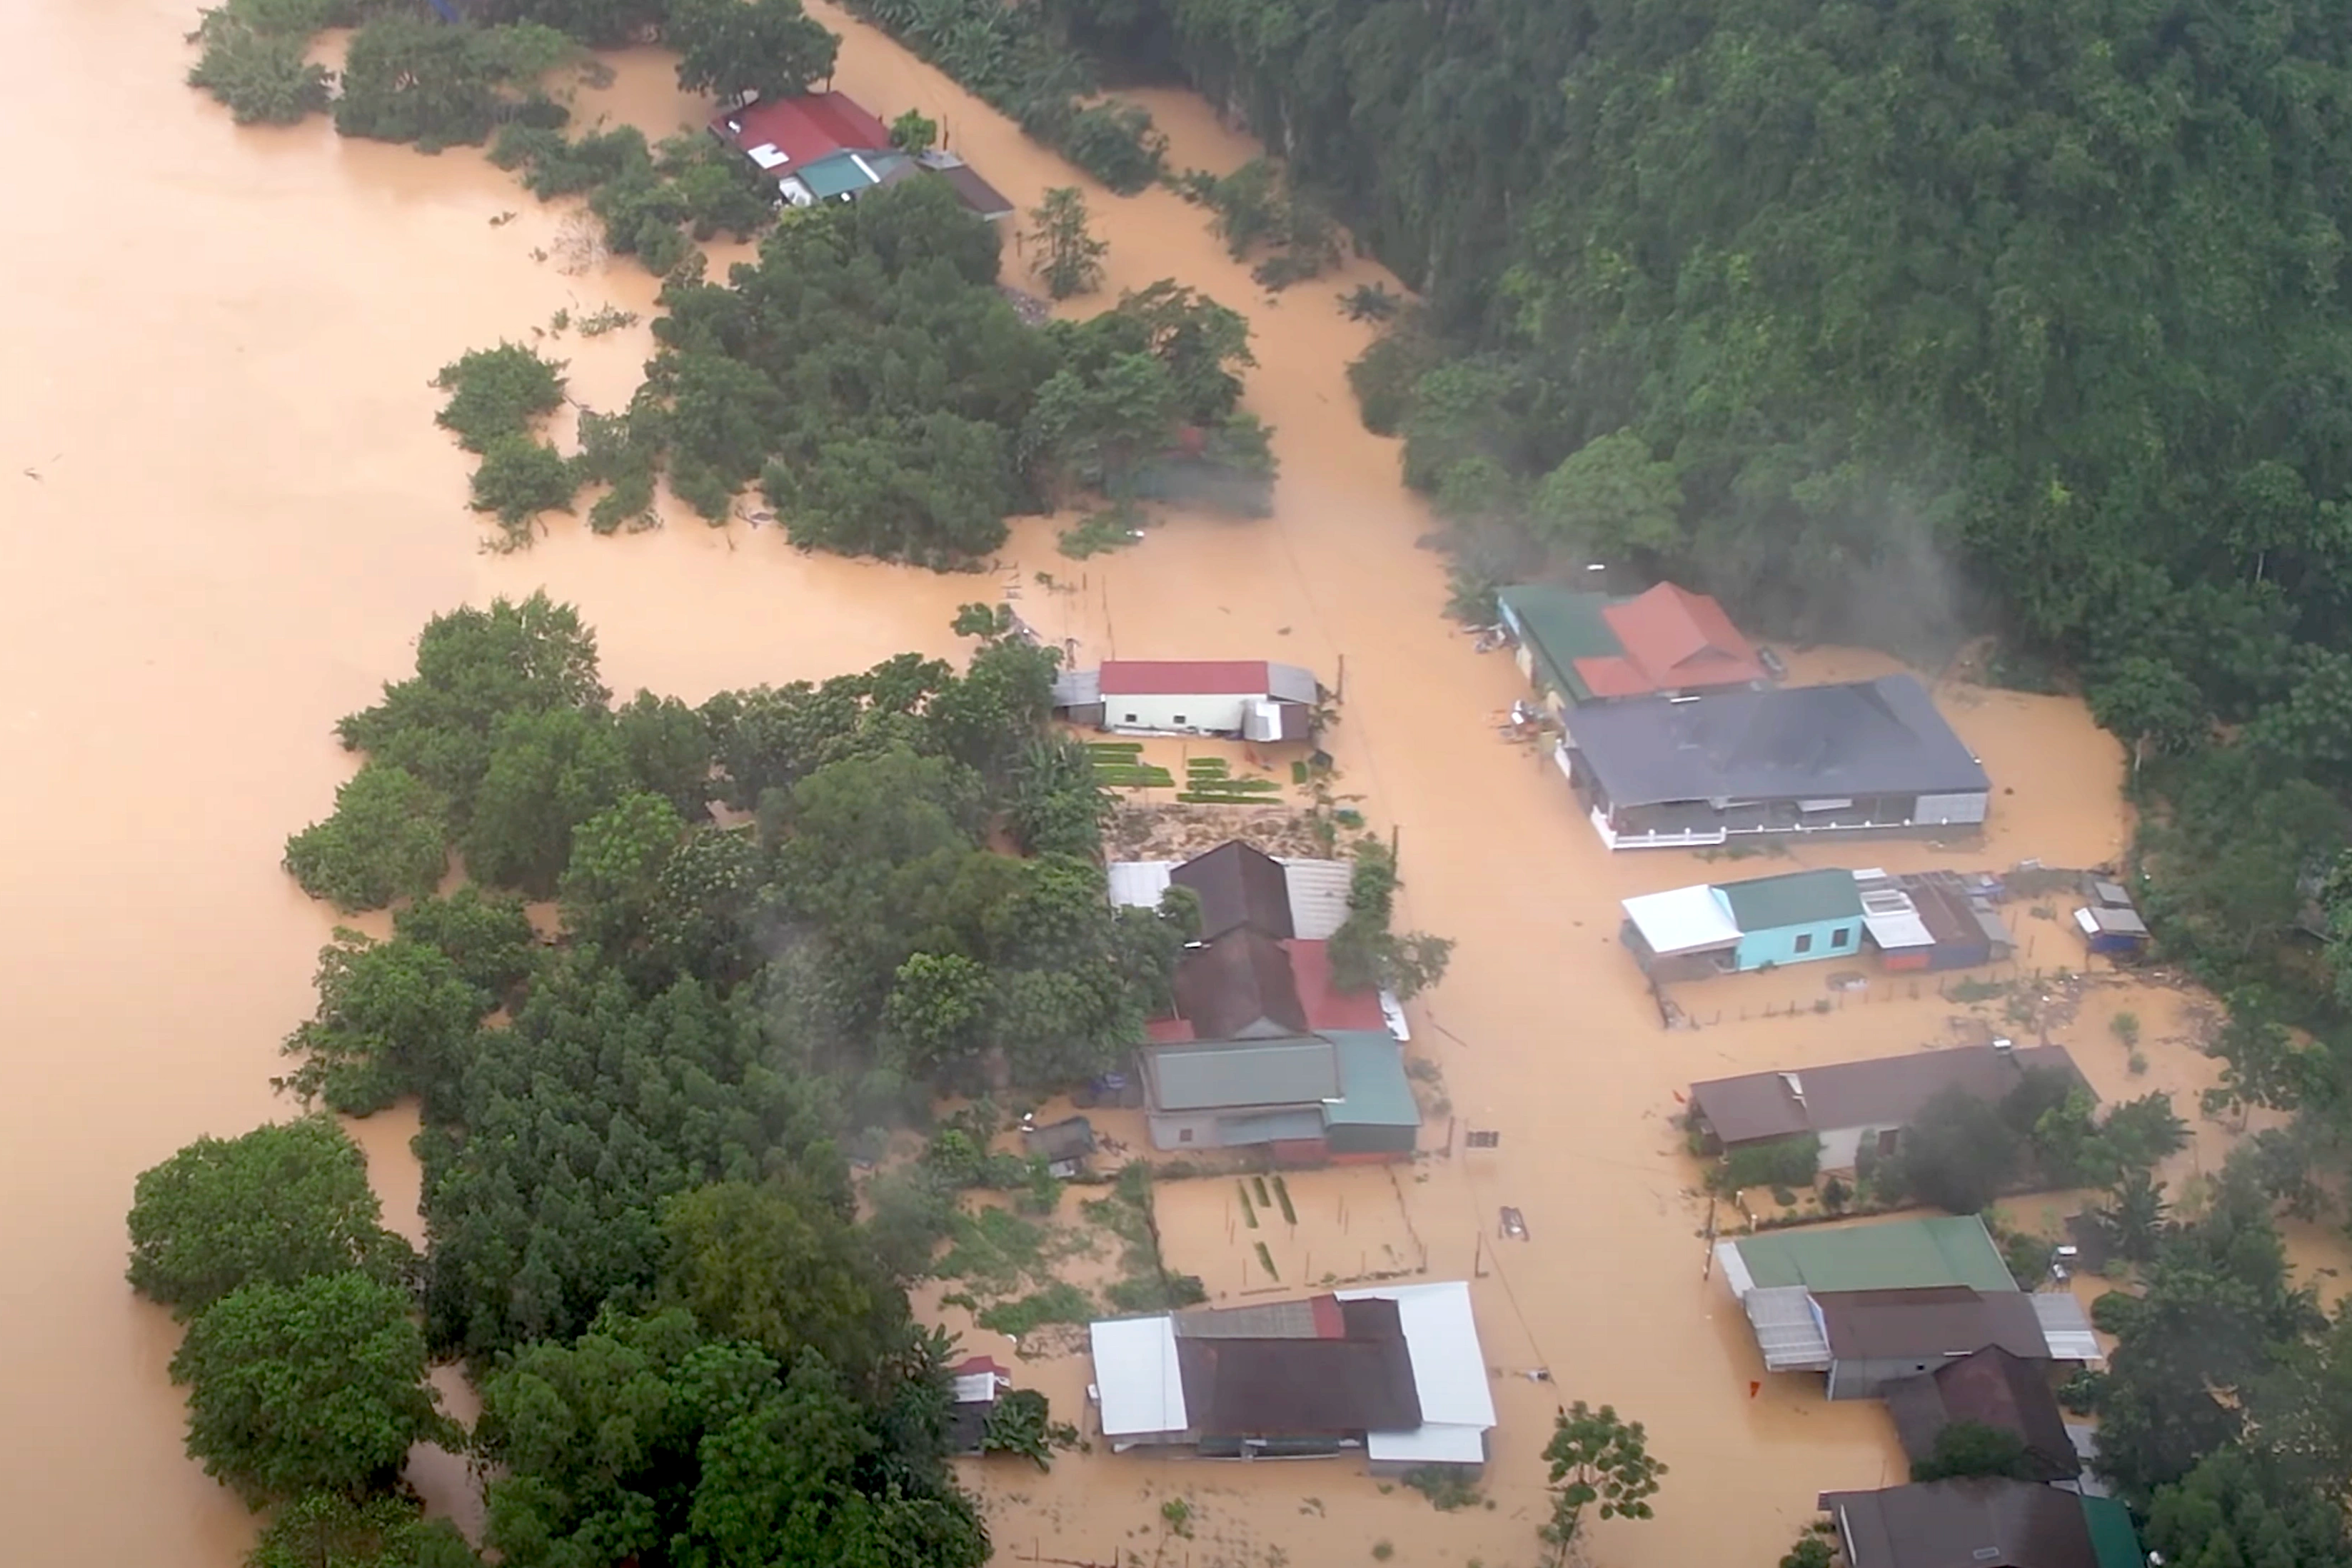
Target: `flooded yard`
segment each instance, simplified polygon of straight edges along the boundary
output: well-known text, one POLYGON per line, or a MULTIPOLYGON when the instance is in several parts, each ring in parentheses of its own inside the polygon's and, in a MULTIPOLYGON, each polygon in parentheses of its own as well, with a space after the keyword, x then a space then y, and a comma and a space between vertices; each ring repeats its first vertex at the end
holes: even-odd
MULTIPOLYGON (((1360 427, 1343 369, 1370 339, 1333 296, 1384 276, 1369 264, 1269 299, 1174 195, 1090 192, 1116 291, 1171 275, 1251 314, 1258 360, 1246 403, 1273 425, 1284 471, 1270 520, 1170 516, 1130 550, 1078 563, 1057 553, 1053 519, 1024 521, 992 577, 945 576, 794 552, 772 531, 673 515, 665 531, 602 540, 563 519, 527 553, 483 554, 460 452, 433 424, 438 366, 572 309, 650 310, 654 282, 627 265, 568 273, 556 264, 568 221, 478 157, 340 142, 325 125, 244 132, 182 84, 190 5, 0 6, 0 127, 30 150, 5 228, 21 307, 0 321, 0 481, 10 488, 0 807, 22 824, 12 910, 5 1196, 6 1424, 28 1441, 0 1475, 19 1562, 236 1564, 253 1521, 183 1457, 172 1321, 126 1291, 121 1224, 134 1174, 200 1133, 234 1133, 289 1110, 268 1087, 333 921, 277 868, 284 835, 324 813, 351 764, 329 731, 406 661, 408 638, 436 611, 545 586, 598 628, 609 683, 682 695, 854 670, 902 649, 950 654, 954 606, 1022 584, 1021 613, 1078 658, 1274 658, 1346 676, 1334 784, 1402 846, 1402 923, 1457 939, 1451 974, 1412 1017, 1458 1123, 1497 1132, 1498 1147, 1437 1157, 1445 1121, 1433 1116, 1418 1164, 1285 1174, 1296 1222, 1221 1176, 1162 1187, 1170 1260, 1225 1298, 1409 1267, 1470 1282, 1501 1419, 1483 1504, 1448 1514, 1344 1461, 1236 1467, 1092 1450, 1040 1475, 1019 1462, 963 1466, 986 1499, 1002 1560, 1242 1568, 1348 1563, 1529 1564, 1544 1505, 1540 1450, 1560 1403, 1614 1403, 1672 1467, 1653 1522, 1599 1526, 1596 1557, 1623 1568, 1770 1561, 1809 1517, 1816 1491, 1895 1479, 1901 1456, 1875 1404, 1829 1405, 1805 1379, 1760 1379, 1740 1313, 1702 1274, 1705 1204, 1671 1117, 1692 1079, 1925 1046, 1977 1009, 1903 982, 1829 998, 1811 974, 1691 995, 1703 1027, 1669 1032, 1616 936, 1618 899, 1735 873, 1689 852, 1605 853, 1546 754, 1496 732, 1520 678, 1440 618, 1445 585, 1423 506, 1397 482, 1394 447, 1360 427), (1524 1214, 1527 1240, 1496 1237, 1503 1205, 1524 1214)), ((1982 868, 2101 862, 2125 844, 2121 750, 2072 701, 1944 686, 1938 699, 1996 781, 1992 823, 1980 844, 1811 844, 1746 865, 1982 868)), ((2107 1097, 2169 1089, 2198 1131, 2191 1165, 2211 1169, 2228 1130, 2196 1120, 2198 997, 2104 973, 2062 1007, 2031 1002, 2107 1097), (2124 1007, 2139 1016, 2146 1071, 2135 1073, 2108 1021, 2124 1007)), ((886 117, 916 107, 1023 207, 1081 177, 888 41, 813 2, 845 38, 836 83, 886 117)), ((1066 1334, 1013 1350, 939 1285, 918 1303, 1076 1418, 1087 1375, 1066 1334)), ((577 396, 605 408, 626 397, 651 342, 646 326, 562 344, 577 396)), ((698 118, 657 53, 635 53, 593 103, 659 132, 698 118)), ((1179 166, 1234 167, 1255 150, 1183 95, 1150 94, 1179 166)), ((361 1129, 394 1226, 415 1232, 411 1121, 385 1116, 361 1129)), ((2019 971, 2083 968, 2061 926, 2032 921, 2019 971)), ((1801 679, 1876 673, 1874 657, 1823 650, 1794 658, 1801 679)), ((2315 1270, 2344 1265, 2340 1237, 2302 1226, 2295 1254, 2315 1270)), ((1114 1247, 1068 1265, 1089 1290, 1116 1273, 1114 1247)), ((443 1507, 467 1506, 445 1466, 419 1478, 443 1507)))

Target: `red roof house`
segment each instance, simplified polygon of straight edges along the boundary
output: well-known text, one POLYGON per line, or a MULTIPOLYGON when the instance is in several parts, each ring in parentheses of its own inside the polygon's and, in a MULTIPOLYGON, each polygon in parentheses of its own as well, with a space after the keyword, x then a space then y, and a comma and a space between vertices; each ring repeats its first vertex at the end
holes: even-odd
POLYGON ((1622 649, 1618 655, 1576 658, 1574 668, 1596 698, 1612 699, 1724 686, 1746 686, 1765 681, 1769 677, 1755 650, 1712 596, 1694 593, 1671 583, 1661 583, 1633 598, 1606 606, 1600 615, 1622 649))
POLYGON ((1329 1030, 1386 1032, 1388 1025, 1377 989, 1344 993, 1334 986, 1328 941, 1289 940, 1280 943, 1290 957, 1293 977, 1308 1030, 1318 1033, 1329 1030))
POLYGON ((844 93, 824 92, 760 100, 719 114, 710 122, 710 132, 747 155, 766 173, 781 175, 845 151, 877 151, 891 148, 889 132, 879 120, 844 93))

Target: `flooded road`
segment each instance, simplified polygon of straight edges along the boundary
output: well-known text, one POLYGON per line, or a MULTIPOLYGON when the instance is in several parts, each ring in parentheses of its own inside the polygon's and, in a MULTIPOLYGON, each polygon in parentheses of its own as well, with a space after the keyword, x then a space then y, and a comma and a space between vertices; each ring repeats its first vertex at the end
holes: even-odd
MULTIPOLYGON (((1171 275, 1252 314, 1259 361, 1247 402, 1276 426, 1284 473, 1272 521, 1181 518, 1122 556, 1066 562, 1043 521, 1022 525, 997 577, 941 577, 793 553, 774 535, 678 518, 663 532, 599 541, 563 519, 527 554, 483 554, 462 455, 433 425, 432 374, 461 353, 604 302, 647 311, 654 285, 632 267, 573 276, 531 253, 561 249, 563 220, 468 152, 439 156, 338 140, 326 125, 246 132, 183 85, 191 6, 123 0, 0 7, 0 135, 25 152, 2 233, 15 306, 0 323, 0 481, 8 498, 0 667, 0 812, 15 825, 5 949, 10 1091, 0 1103, 1 1402, 16 1444, 0 1480, 18 1563, 235 1564, 252 1522, 182 1456, 179 1400, 163 1375, 177 1331, 122 1286, 122 1220, 135 1173, 200 1133, 233 1134, 289 1109, 268 1090, 279 1038, 309 1009, 312 958, 333 923, 277 869, 284 835, 324 813, 350 767, 329 727, 408 664, 410 637, 431 613, 544 585, 600 629, 608 683, 699 698, 722 686, 830 675, 907 648, 950 653, 952 606, 1018 585, 1033 624, 1098 657, 1278 657, 1347 676, 1336 752, 1376 824, 1402 831, 1405 919, 1461 943, 1421 1031, 1462 1118, 1503 1133, 1499 1151, 1433 1165, 1396 1200, 1439 1278, 1471 1274, 1499 1203, 1523 1207, 1532 1230, 1474 1287, 1490 1363, 1553 1369, 1551 1387, 1504 1377, 1492 1510, 1444 1517, 1339 1465, 1191 1468, 1096 1453, 1040 1477, 988 1472, 992 1518, 1009 1552, 1131 1550, 1173 1489, 1192 1490, 1204 1516, 1194 1561, 1345 1560, 1386 1539, 1402 1563, 1528 1562, 1554 1397, 1617 1403, 1673 1467, 1654 1524, 1603 1529, 1600 1550, 1623 1566, 1767 1560, 1787 1544, 1819 1489, 1878 1483, 1894 1450, 1876 1405, 1830 1406, 1790 1379, 1748 1398, 1754 1359, 1727 1298, 1706 1287, 1670 1095, 1695 1076, 1855 1054, 1939 1026, 1932 1005, 1664 1032, 1613 939, 1615 899, 1711 875, 1689 855, 1605 857, 1549 763, 1494 732, 1518 679, 1441 622, 1442 563, 1414 546, 1429 519, 1396 482, 1394 448, 1358 425, 1343 367, 1368 339, 1333 303, 1369 267, 1267 300, 1175 196, 1092 195, 1114 291, 1171 275)), ((2118 750, 2071 703, 1968 692, 1953 715, 2004 786, 1990 844, 1967 864, 2085 863, 2119 847, 2118 750)), ((1078 176, 892 45, 812 3, 846 37, 837 83, 887 119, 911 106, 943 121, 952 143, 1023 206, 1078 176)), ((591 343, 563 339, 576 396, 608 408, 627 396, 651 340, 643 325, 591 343)), ((649 51, 590 101, 659 132, 698 117, 649 51)), ((1186 96, 1150 95, 1181 165, 1231 168, 1253 151, 1186 96)), ((363 1129, 378 1183, 401 1211, 415 1199, 403 1121, 363 1129)), ((1084 1363, 1066 1358, 1022 1367, 1075 1415, 1084 1363)), ((2205 1070, 2148 1017, 2153 1084, 2205 1070)), ((1925 845, 1840 849, 1847 864, 1953 864, 1925 845)), ((2102 1090, 2131 1093, 2117 1056, 2083 1047, 2102 1090)))

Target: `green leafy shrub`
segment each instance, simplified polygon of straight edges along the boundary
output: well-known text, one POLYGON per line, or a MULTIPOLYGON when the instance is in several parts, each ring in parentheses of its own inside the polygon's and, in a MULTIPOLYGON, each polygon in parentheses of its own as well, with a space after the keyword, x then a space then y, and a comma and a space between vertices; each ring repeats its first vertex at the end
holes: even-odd
POLYGON ((471 351, 440 371, 432 385, 450 395, 436 422, 453 432, 466 449, 482 454, 499 437, 528 434, 536 420, 561 407, 564 393, 563 364, 547 360, 528 346, 505 342, 493 349, 471 351))
POLYGON ((247 18, 248 6, 231 6, 206 12, 195 37, 203 43, 203 53, 186 75, 190 85, 205 90, 230 110, 236 124, 293 124, 327 108, 331 99, 331 73, 308 60, 309 31, 290 34, 263 29, 247 18))
POLYGON ((477 510, 496 513, 511 533, 525 531, 533 518, 546 511, 570 511, 580 483, 575 466, 551 445, 524 434, 498 437, 488 445, 472 479, 470 505, 477 510))
POLYGON ((446 870, 448 827, 446 805, 431 787, 400 767, 371 761, 338 790, 333 815, 288 839, 283 865, 310 896, 329 900, 344 911, 380 909, 401 898, 417 898, 433 891, 446 870))

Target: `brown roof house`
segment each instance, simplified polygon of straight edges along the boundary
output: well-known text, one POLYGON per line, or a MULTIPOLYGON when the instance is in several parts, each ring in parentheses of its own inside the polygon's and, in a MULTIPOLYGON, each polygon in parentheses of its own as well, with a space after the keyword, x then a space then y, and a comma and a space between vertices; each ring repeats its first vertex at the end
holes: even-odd
POLYGON ((1400 1470, 1425 1464, 1483 1466, 1496 1412, 1465 1282, 1410 1284, 1315 1296, 1311 1299, 1097 1321, 1088 1329, 1094 1376, 1088 1391, 1101 1433, 1117 1453, 1137 1447, 1184 1447, 1208 1458, 1309 1457, 1362 1449, 1374 1467, 1400 1470))
POLYGON ((1896 1380, 1924 1376, 1988 1347, 1998 1347, 2027 1362, 2097 1363, 2102 1358, 2095 1336, 2079 1302, 2064 1292, 2026 1292, 1942 1286, 1883 1289, 1817 1290, 1798 1287, 1752 1287, 1740 1297, 1769 1372, 1821 1371, 1828 1373, 1826 1394, 1832 1400, 1875 1397, 1896 1380))
POLYGON ((1823 1493, 1819 1505, 1835 1520, 1849 1568, 2144 1568, 2145 1562, 2127 1512, 2120 1503, 2032 1482, 2005 1479, 1964 1479, 1910 1485, 1873 1491, 1823 1493))
POLYGON ((1272 939, 1289 939, 1298 934, 1294 928, 1289 879, 1283 863, 1246 844, 1234 839, 1178 866, 1169 874, 1169 884, 1191 889, 1198 900, 1202 917, 1201 940, 1211 942, 1244 926, 1272 939))
POLYGON ((1290 955, 1280 941, 1244 925, 1187 952, 1176 968, 1173 985, 1177 1014, 1191 1023, 1195 1037, 1205 1040, 1269 1038, 1303 1034, 1309 1026, 1290 955))
POLYGON ((1906 1453, 1915 1464, 1933 1458, 1940 1436, 1955 1424, 1970 1423, 2011 1434, 2023 1443, 2033 1479, 2048 1483, 2074 1480, 2082 1465, 2049 1379, 2046 1357, 2018 1354, 1996 1343, 1953 1361, 1931 1373, 1888 1382, 1881 1390, 1906 1453))
POLYGON ((2063 1047, 2018 1048, 2000 1040, 1988 1045, 1953 1047, 1796 1070, 1755 1073, 1693 1084, 1689 1092, 1689 1123, 1708 1153, 1811 1134, 1819 1140, 1822 1169, 1852 1170, 1865 1142, 1883 1154, 1895 1152, 1903 1130, 1935 1096, 1955 1087, 1991 1101, 2002 1100, 2031 1070, 2054 1071, 2081 1085, 2083 1077, 2063 1047))

